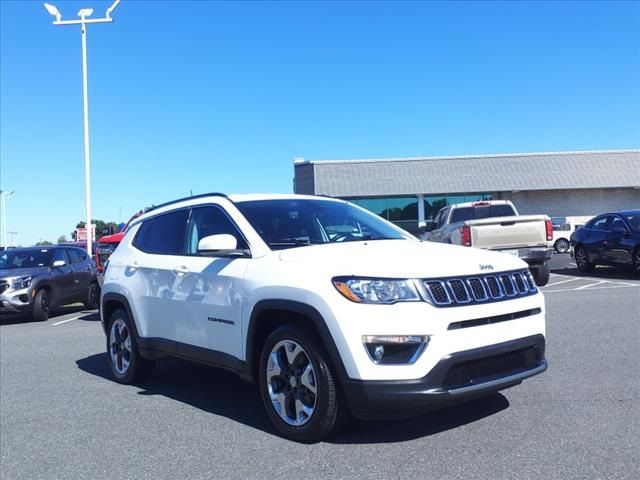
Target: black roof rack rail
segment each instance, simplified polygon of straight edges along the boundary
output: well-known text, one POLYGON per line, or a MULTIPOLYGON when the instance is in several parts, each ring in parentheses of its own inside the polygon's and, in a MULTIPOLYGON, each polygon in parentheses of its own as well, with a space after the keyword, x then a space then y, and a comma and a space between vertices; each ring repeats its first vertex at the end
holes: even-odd
POLYGON ((208 193, 189 196, 178 199, 172 201, 157 205, 153 206, 144 212, 147 213, 163 207, 171 205, 177 203, 190 200, 195 199, 213 196, 222 197, 230 200, 228 196, 224 193, 212 192, 213 193, 208 193))

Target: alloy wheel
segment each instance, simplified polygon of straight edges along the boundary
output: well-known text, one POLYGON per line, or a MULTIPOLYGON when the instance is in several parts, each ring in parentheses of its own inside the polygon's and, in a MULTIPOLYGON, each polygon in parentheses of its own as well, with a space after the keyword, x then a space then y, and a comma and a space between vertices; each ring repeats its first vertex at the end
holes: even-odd
POLYGON ((118 318, 112 324, 110 332, 110 357, 113 367, 119 375, 124 375, 128 370, 131 360, 131 339, 129 330, 126 324, 122 319, 118 318))
POLYGON ((560 253, 565 253, 569 251, 570 246, 568 241, 564 239, 561 239, 556 242, 556 250, 560 253))
POLYGON ((640 249, 637 249, 634 255, 634 259, 633 263, 635 268, 636 273, 639 273, 640 275, 640 249))
POLYGON ((307 423, 315 411, 317 400, 317 387, 315 370, 308 355, 301 345, 292 340, 284 340, 277 343, 272 349, 267 363, 266 370, 267 387, 273 408, 284 422, 292 426, 298 427, 307 423))

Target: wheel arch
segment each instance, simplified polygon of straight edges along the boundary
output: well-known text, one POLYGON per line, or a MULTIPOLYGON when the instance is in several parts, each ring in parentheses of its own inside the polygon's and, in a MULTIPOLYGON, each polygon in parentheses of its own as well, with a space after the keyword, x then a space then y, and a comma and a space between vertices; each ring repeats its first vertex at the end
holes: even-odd
POLYGON ((112 314, 120 308, 123 308, 127 313, 131 322, 136 340, 139 339, 135 318, 133 314, 129 303, 126 297, 117 293, 107 293, 102 296, 100 303, 101 309, 102 324, 105 334, 107 334, 107 324, 112 314))
POLYGON ((322 315, 312 306, 299 302, 288 300, 271 299, 273 300, 262 300, 255 305, 251 313, 247 332, 246 345, 246 371, 256 383, 257 379, 256 375, 260 360, 260 348, 270 333, 279 326, 286 323, 297 324, 309 329, 312 333, 316 334, 329 355, 329 359, 341 381, 347 378, 346 371, 338 350, 322 315))

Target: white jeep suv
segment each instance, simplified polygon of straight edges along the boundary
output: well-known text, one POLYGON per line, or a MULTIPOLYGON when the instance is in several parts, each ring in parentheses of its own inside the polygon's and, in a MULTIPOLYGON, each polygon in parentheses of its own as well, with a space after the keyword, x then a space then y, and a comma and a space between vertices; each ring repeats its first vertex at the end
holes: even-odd
POLYGON ((362 419, 408 417, 510 387, 546 369, 544 301, 523 261, 509 255, 470 248, 419 241, 396 226, 359 207, 340 200, 298 195, 238 195, 206 194, 161 205, 131 222, 121 243, 109 260, 102 289, 101 312, 111 370, 118 383, 140 382, 150 375, 155 360, 168 356, 185 358, 231 370, 257 384, 268 415, 282 435, 300 441, 316 441, 335 431, 350 414, 362 419))

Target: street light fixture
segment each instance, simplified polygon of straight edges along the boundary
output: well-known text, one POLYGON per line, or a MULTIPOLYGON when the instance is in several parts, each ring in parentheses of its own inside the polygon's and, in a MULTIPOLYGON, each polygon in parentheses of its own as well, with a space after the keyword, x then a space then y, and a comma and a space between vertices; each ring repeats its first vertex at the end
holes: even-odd
POLYGON ((86 225, 86 247, 90 257, 92 253, 91 218, 91 205, 90 172, 89 135, 88 106, 87 77, 86 29, 86 25, 90 23, 109 23, 113 21, 111 15, 116 6, 120 3, 120 0, 115 0, 111 6, 106 10, 105 17, 99 18, 89 18, 93 13, 94 9, 82 9, 78 12, 79 20, 62 20, 62 16, 58 9, 53 5, 46 3, 44 5, 49 14, 56 18, 52 25, 81 25, 82 53, 83 98, 84 120, 84 145, 85 167, 86 214, 87 218, 86 225))
POLYGON ((7 192, 7 191, 0 190, 0 201, 2 204, 2 229, 0 237, 0 244, 2 244, 2 240, 4 240, 4 247, 8 246, 7 224, 6 211, 6 199, 13 195, 14 191, 7 192))

